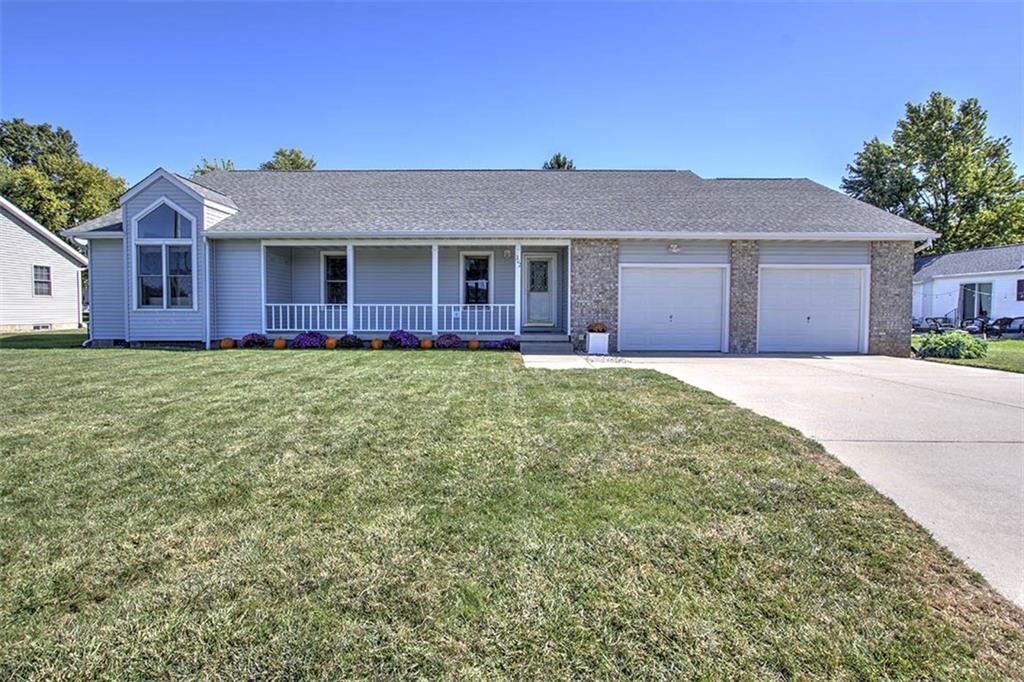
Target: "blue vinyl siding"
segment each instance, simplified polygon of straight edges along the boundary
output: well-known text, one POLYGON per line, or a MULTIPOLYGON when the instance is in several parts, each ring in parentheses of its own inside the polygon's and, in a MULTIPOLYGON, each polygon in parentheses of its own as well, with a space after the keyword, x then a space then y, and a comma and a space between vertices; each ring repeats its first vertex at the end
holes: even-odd
POLYGON ((632 264, 645 263, 668 264, 728 264, 730 260, 730 242, 726 240, 621 240, 619 246, 619 263, 632 264), (674 244, 677 250, 670 250, 674 244))
POLYGON ((266 274, 267 284, 266 299, 268 303, 282 303, 293 302, 292 293, 292 250, 287 248, 266 248, 266 274))
POLYGON ((211 322, 214 339, 226 337, 239 338, 247 333, 260 331, 262 323, 260 272, 260 243, 255 240, 222 240, 212 242, 213 275, 211 304, 213 308, 211 322))
POLYGON ((122 239, 96 239, 90 241, 89 254, 90 262, 89 281, 91 305, 90 312, 90 328, 93 339, 114 340, 125 338, 124 324, 125 320, 125 292, 124 253, 122 239))
MULTIPOLYGON (((431 303, 432 294, 431 277, 431 249, 427 246, 372 246, 360 247, 354 248, 355 270, 355 303, 431 303)), ((316 272, 319 278, 319 261, 316 272)))

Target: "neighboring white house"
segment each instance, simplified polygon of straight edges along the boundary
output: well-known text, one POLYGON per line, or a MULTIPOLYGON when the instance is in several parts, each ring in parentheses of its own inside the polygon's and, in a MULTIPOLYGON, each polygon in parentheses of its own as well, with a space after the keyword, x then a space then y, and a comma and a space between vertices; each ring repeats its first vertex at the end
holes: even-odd
POLYGON ((38 223, 7 199, 0 197, 0 332, 79 328, 82 323, 81 272, 87 264, 86 258, 68 243, 38 223))
POLYGON ((1024 243, 921 257, 915 260, 913 286, 913 314, 914 318, 947 317, 956 322, 981 316, 987 316, 992 319, 1024 316, 1024 243))

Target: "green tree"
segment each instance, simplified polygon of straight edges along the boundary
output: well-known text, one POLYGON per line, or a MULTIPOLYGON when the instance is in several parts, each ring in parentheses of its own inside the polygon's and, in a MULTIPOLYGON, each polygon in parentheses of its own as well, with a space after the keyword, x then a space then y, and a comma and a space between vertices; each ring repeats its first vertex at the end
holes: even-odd
POLYGON ((49 229, 57 231, 100 215, 116 208, 119 196, 126 190, 125 180, 80 158, 77 144, 70 132, 60 127, 54 128, 49 124, 31 124, 22 119, 0 120, 0 194, 11 200, 49 229))
POLYGON ((848 175, 842 179, 842 188, 847 194, 929 227, 941 234, 932 251, 938 253, 1024 241, 1024 177, 1018 175, 1010 157, 1010 140, 1006 137, 995 138, 987 134, 987 114, 975 98, 958 102, 934 91, 923 104, 907 103, 905 117, 898 122, 890 144, 875 138, 867 142, 848 167, 848 175))
POLYGON ((209 159, 204 156, 199 164, 194 167, 192 173, 193 177, 197 177, 209 172, 216 171, 231 171, 235 170, 235 165, 232 159, 216 159, 218 158, 209 159))
POLYGON ((575 170, 575 166, 573 160, 557 151, 549 160, 544 163, 542 168, 545 170, 575 170))
POLYGON ((282 147, 276 150, 271 160, 265 162, 260 165, 260 170, 279 170, 283 171, 296 170, 313 170, 316 166, 316 162, 314 158, 305 156, 300 150, 295 148, 287 149, 282 147))

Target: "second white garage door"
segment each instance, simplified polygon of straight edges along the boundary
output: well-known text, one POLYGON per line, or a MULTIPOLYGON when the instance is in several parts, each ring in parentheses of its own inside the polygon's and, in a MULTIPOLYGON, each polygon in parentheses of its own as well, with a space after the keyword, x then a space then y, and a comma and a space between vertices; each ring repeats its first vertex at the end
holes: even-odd
POLYGON ((725 319, 724 302, 726 281, 724 268, 663 268, 645 267, 622 267, 620 283, 620 314, 619 349, 625 351, 722 351, 724 342, 723 323, 725 319))
POLYGON ((758 352, 862 352, 865 270, 856 268, 846 269, 776 268, 763 267, 760 272, 758 323, 758 352))

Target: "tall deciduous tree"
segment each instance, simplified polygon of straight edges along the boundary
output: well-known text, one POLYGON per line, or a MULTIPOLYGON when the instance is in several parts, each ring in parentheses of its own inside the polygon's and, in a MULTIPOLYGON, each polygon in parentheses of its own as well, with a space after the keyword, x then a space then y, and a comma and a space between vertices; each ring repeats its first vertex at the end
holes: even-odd
POLYGON ((220 170, 227 171, 231 171, 235 170, 235 165, 232 159, 220 159, 216 158, 210 159, 204 156, 199 164, 194 167, 192 171, 193 177, 200 176, 206 173, 220 170))
POLYGON ((934 91, 924 104, 906 104, 906 116, 898 122, 890 144, 875 138, 867 142, 848 167, 848 175, 842 179, 842 187, 849 195, 931 228, 942 234, 932 250, 937 253, 1024 241, 1024 177, 1018 176, 1011 160, 1009 138, 988 136, 987 114, 974 98, 958 102, 934 91))
POLYGON ((287 149, 282 147, 276 150, 271 160, 265 162, 260 165, 260 170, 313 170, 316 166, 316 162, 314 158, 305 156, 300 150, 295 148, 287 149))
POLYGON ((22 119, 0 120, 0 193, 15 203, 49 229, 57 231, 100 215, 116 208, 119 196, 126 190, 125 180, 80 158, 77 145, 70 132, 60 127, 54 128, 49 124, 31 124, 22 119))
POLYGON ((549 160, 544 163, 542 168, 545 170, 575 170, 574 162, 568 157, 557 151, 549 160))

